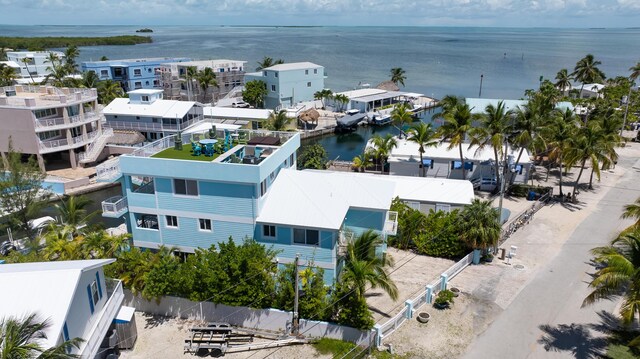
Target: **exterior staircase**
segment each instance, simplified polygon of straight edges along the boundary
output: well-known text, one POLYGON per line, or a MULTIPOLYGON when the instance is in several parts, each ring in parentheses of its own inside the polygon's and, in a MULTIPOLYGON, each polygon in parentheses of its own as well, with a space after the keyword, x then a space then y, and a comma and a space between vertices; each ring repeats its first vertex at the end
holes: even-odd
POLYGON ((95 162, 107 143, 109 139, 113 136, 113 129, 109 128, 103 128, 101 135, 96 137, 94 141, 89 144, 86 152, 80 153, 79 158, 79 163, 84 164, 95 162))

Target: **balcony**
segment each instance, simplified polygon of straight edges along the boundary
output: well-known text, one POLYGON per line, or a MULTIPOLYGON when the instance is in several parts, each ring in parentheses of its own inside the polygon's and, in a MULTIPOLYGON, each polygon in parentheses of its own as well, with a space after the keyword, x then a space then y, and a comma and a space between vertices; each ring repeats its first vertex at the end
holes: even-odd
POLYGON ((384 225, 384 233, 388 235, 395 235, 397 234, 397 230, 398 224, 397 226, 398 218, 398 213, 394 211, 388 211, 384 225))
POLYGON ((128 212, 128 205, 127 198, 122 196, 114 196, 102 201, 102 212, 103 210, 102 216, 112 218, 118 218, 122 216, 128 212))
POLYGON ((88 330, 82 338, 86 340, 79 353, 81 358, 94 358, 98 351, 103 339, 121 307, 124 297, 122 282, 114 279, 106 278, 106 302, 100 312, 94 314, 98 316, 96 322, 88 330))
POLYGON ((96 178, 97 182, 110 182, 108 183, 114 182, 120 178, 122 174, 121 175, 119 164, 119 158, 117 157, 104 162, 96 167, 96 178))
POLYGON ((50 118, 38 119, 35 120, 35 126, 36 132, 50 131, 59 129, 63 129, 67 128, 76 127, 80 125, 99 120, 99 118, 95 112, 88 112, 83 115, 78 115, 69 117, 67 122, 63 117, 50 118))
POLYGON ((90 142, 101 133, 98 131, 94 131, 86 134, 86 136, 79 136, 73 137, 71 143, 65 138, 52 140, 47 140, 43 141, 38 139, 39 141, 40 153, 48 153, 71 149, 72 148, 76 148, 86 144, 90 142))

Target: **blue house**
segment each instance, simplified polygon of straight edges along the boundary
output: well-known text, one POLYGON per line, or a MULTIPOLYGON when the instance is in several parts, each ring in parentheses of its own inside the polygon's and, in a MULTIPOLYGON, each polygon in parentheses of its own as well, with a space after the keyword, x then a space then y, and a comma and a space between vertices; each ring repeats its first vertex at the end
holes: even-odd
MULTIPOLYGON (((197 247, 206 248, 232 238, 236 240, 251 238, 278 251, 277 260, 279 265, 293 262, 298 254, 303 267, 311 262, 325 270, 325 280, 329 285, 337 278, 339 258, 349 240, 368 229, 376 230, 386 242, 387 235, 395 235, 397 228, 397 213, 389 210, 394 197, 421 203, 435 192, 443 199, 444 182, 456 183, 456 196, 465 195, 464 203, 471 203, 474 191, 469 181, 410 178, 324 171, 296 170, 296 151, 300 145, 299 133, 243 130, 217 131, 214 140, 225 144, 222 153, 210 157, 190 155, 186 145, 180 160, 175 154, 175 136, 166 137, 134 152, 106 162, 97 168, 98 181, 121 181, 123 194, 103 201, 103 217, 124 217, 136 247, 157 248, 162 245, 174 247, 183 252, 192 253, 197 247), (402 190, 409 185, 410 180, 412 191, 402 190)), ((181 134, 183 144, 204 139, 205 135, 181 134)), ((377 249, 380 254, 386 251, 385 243, 377 249)))
POLYGON ((94 71, 100 80, 100 81, 111 80, 119 82, 125 92, 137 89, 163 89, 161 65, 170 62, 179 62, 192 61, 188 58, 144 58, 140 59, 130 59, 82 62, 81 66, 82 72, 94 71))
POLYGON ((264 100, 264 108, 274 109, 280 106, 286 107, 290 107, 300 102, 314 100, 314 93, 324 89, 324 81, 325 77, 324 67, 310 62, 300 62, 275 65, 261 70, 260 72, 249 73, 245 74, 245 83, 250 81, 257 80, 265 82, 267 86, 267 95, 264 100))

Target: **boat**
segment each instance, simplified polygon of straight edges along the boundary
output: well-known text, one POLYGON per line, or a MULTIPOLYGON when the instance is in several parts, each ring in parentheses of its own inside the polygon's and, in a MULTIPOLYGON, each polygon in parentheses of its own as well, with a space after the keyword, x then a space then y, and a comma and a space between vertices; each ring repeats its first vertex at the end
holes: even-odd
POLYGON ((391 123, 392 121, 391 115, 389 114, 374 113, 369 115, 369 122, 371 125, 380 126, 386 125, 391 123))
POLYGON ((363 113, 356 113, 358 114, 344 116, 336 120, 336 125, 335 132, 351 132, 356 130, 358 125, 363 121, 366 121, 367 115, 363 113))

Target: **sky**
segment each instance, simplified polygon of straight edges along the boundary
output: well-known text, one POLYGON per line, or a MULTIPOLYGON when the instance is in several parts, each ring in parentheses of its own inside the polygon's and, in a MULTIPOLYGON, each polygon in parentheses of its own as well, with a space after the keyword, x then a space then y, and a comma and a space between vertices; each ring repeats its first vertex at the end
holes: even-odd
POLYGON ((210 0, 4 0, 0 0, 0 24, 43 25, 238 25, 361 26, 456 26, 588 28, 599 27, 640 27, 640 0, 210 0))

